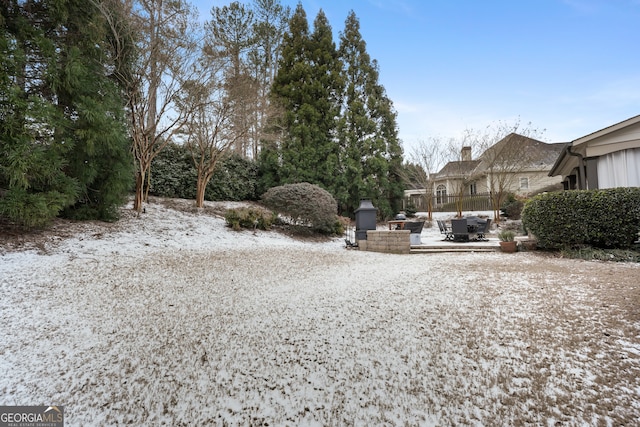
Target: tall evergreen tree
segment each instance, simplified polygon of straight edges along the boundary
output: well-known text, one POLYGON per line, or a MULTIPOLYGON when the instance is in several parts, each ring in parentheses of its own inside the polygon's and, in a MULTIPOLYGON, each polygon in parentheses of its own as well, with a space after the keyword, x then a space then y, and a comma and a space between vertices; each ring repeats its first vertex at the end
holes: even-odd
POLYGON ((46 35, 56 17, 45 3, 34 3, 28 8, 16 0, 0 3, 2 31, 0 42, 1 69, 0 82, 0 216, 27 227, 44 225, 63 209, 74 202, 78 191, 77 182, 64 173, 67 155, 73 144, 59 137, 63 122, 60 110, 55 107, 49 82, 55 74, 55 45, 46 35))
POLYGON ((274 98, 284 111, 281 123, 283 136, 278 149, 280 165, 278 171, 271 176, 278 176, 280 184, 307 182, 319 185, 330 191, 334 191, 338 151, 335 139, 335 123, 339 113, 337 98, 341 90, 339 75, 340 65, 330 27, 322 9, 318 14, 314 23, 314 31, 310 35, 305 10, 299 3, 290 21, 289 31, 284 35, 282 57, 272 91, 274 98))
POLYGON ((341 73, 342 66, 333 38, 332 29, 324 13, 320 10, 314 22, 314 28, 310 42, 309 61, 312 65, 311 94, 315 102, 316 115, 309 117, 318 127, 318 132, 315 136, 316 158, 318 162, 315 166, 316 183, 335 194, 337 185, 337 178, 340 150, 336 136, 337 122, 340 115, 340 104, 339 100, 344 86, 341 73))
POLYGON ((63 26, 67 31, 60 32, 58 43, 60 58, 61 78, 53 83, 57 88, 58 106, 65 114, 69 136, 74 141, 66 172, 78 180, 80 187, 79 197, 73 206, 65 210, 64 214, 75 218, 111 220, 117 218, 117 207, 124 203, 132 182, 134 165, 131 156, 131 142, 127 135, 123 97, 117 78, 112 75, 114 53, 109 38, 111 34, 100 11, 84 0, 67 0, 67 9, 63 26))
POLYGON ((351 215, 358 206, 361 198, 370 198, 383 216, 390 216, 399 209, 403 195, 402 181, 400 175, 402 164, 402 149, 397 130, 396 115, 392 103, 379 83, 379 75, 377 61, 371 60, 366 50, 366 44, 360 34, 360 24, 355 14, 352 10, 345 21, 345 28, 340 38, 339 54, 343 64, 343 73, 345 84, 342 100, 344 113, 341 118, 339 126, 339 137, 342 153, 340 165, 341 181, 336 197, 344 214, 351 215))
POLYGON ((0 74, 0 137, 2 144, 0 160, 0 216, 29 227, 43 225, 64 210, 72 216, 82 211, 82 216, 104 219, 110 219, 126 193, 130 178, 131 162, 128 153, 129 145, 122 122, 123 108, 116 86, 108 75, 111 65, 103 18, 95 7, 81 0, 24 2, 12 0, 0 4, 1 21, 0 55, 3 59, 0 74))

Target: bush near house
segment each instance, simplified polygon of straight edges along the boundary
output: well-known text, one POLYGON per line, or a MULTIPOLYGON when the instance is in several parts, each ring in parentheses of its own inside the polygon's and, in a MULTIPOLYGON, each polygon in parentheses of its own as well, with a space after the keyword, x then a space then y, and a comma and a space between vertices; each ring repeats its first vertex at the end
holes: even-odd
POLYGON ((337 215, 337 202, 330 193, 318 186, 308 183, 298 183, 274 187, 268 190, 261 198, 264 205, 288 219, 292 225, 304 228, 309 228, 313 231, 325 234, 342 233, 341 225, 337 215))
POLYGON ((627 249, 633 247, 640 231, 640 188, 616 188, 614 189, 569 191, 541 194, 532 198, 526 203, 522 213, 523 226, 537 238, 539 249, 563 249, 585 247, 627 249))
POLYGON ((521 215, 524 204, 523 199, 518 197, 512 193, 509 193, 507 196, 505 201, 500 209, 503 215, 510 219, 515 220, 521 219, 521 215))

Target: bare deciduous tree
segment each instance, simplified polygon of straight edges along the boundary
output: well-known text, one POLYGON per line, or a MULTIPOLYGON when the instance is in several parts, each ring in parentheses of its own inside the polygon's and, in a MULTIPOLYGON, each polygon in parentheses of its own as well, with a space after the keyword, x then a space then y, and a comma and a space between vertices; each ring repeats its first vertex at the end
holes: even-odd
POLYGON ((512 123, 500 122, 490 125, 480 131, 467 131, 470 136, 474 139, 483 152, 478 169, 482 171, 486 178, 495 220, 499 220, 501 207, 505 201, 508 194, 512 192, 520 173, 530 167, 537 154, 534 146, 541 143, 537 139, 545 132, 532 127, 531 122, 522 127, 519 119, 512 123))
POLYGON ((134 209, 140 212, 148 194, 151 165, 154 158, 183 126, 188 116, 186 111, 176 108, 177 96, 182 92, 184 82, 191 80, 198 43, 197 18, 191 6, 185 0, 90 0, 99 7, 110 26, 113 38, 113 50, 116 62, 114 73, 125 89, 133 154, 136 165, 136 176, 134 209))
POLYGON ((238 93, 241 89, 229 91, 228 84, 224 78, 224 62, 218 57, 205 55, 198 67, 198 78, 184 83, 184 90, 177 107, 182 110, 187 117, 180 132, 185 138, 185 144, 191 154, 197 174, 196 201, 196 207, 203 207, 206 188, 211 179, 220 160, 232 150, 236 143, 244 137, 246 130, 242 121, 238 122, 235 108, 239 108, 239 104, 234 102, 233 95, 238 93))
POLYGON ((183 86, 192 74, 198 43, 194 36, 198 34, 194 27, 197 21, 194 12, 187 3, 181 0, 139 0, 138 6, 131 10, 131 16, 140 36, 137 40, 138 54, 128 92, 134 158, 137 162, 136 191, 133 209, 140 211, 148 192, 148 177, 153 159, 182 127, 189 116, 188 112, 176 107, 177 96, 183 91, 183 86))
POLYGON ((432 220, 435 175, 442 166, 444 157, 444 150, 446 145, 439 137, 431 137, 426 140, 420 140, 414 147, 410 155, 410 160, 414 167, 404 169, 409 176, 403 177, 406 181, 413 184, 419 188, 424 190, 424 194, 421 196, 428 213, 428 219, 432 220))
POLYGON ((465 130, 462 137, 457 139, 450 139, 445 150, 450 161, 446 167, 449 180, 448 186, 455 195, 455 201, 457 217, 462 217, 462 212, 464 207, 465 191, 470 188, 470 184, 477 179, 475 172, 477 161, 472 160, 478 149, 477 141, 473 138, 473 134, 470 130, 465 130))

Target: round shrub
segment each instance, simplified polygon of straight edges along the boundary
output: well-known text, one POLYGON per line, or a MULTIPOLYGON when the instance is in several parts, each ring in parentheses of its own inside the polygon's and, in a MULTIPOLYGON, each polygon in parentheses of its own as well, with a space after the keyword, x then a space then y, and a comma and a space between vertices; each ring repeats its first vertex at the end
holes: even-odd
POLYGON ((539 247, 545 249, 562 249, 586 246, 623 249, 631 248, 640 231, 640 188, 616 188, 612 189, 571 191, 542 194, 534 197, 525 204, 522 215, 524 228, 537 237, 539 247))
POLYGON ((262 197, 262 202, 270 209, 287 218, 294 225, 308 227, 314 231, 326 234, 334 234, 339 223, 337 215, 337 202, 330 193, 318 186, 308 183, 298 183, 274 187, 268 190, 262 197))

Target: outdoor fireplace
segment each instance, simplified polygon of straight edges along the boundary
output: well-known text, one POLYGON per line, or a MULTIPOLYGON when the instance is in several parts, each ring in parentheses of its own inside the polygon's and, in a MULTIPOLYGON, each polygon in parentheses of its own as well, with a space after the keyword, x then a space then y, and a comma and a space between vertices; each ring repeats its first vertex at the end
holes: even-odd
POLYGON ((377 208, 374 207, 371 200, 367 199, 362 199, 359 208, 355 210, 356 226, 355 237, 356 241, 361 240, 367 240, 367 230, 376 230, 377 212, 377 208))

